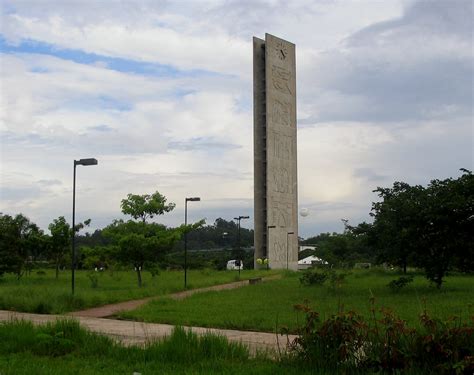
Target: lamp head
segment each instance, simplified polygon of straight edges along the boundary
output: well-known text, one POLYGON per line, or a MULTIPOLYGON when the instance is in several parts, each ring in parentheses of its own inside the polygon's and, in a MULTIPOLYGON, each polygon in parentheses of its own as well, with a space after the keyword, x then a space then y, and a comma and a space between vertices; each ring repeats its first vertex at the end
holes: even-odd
POLYGON ((93 158, 84 158, 86 159, 81 159, 77 161, 75 160, 74 159, 74 164, 77 165, 89 166, 92 165, 97 165, 98 163, 97 159, 93 158))
POLYGON ((193 197, 189 198, 186 198, 186 201, 199 201, 201 200, 200 197, 193 197))

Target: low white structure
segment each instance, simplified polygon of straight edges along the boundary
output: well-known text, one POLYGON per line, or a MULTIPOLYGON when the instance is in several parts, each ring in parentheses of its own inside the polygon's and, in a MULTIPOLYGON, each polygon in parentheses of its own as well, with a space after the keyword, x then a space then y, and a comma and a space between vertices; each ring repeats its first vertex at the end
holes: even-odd
POLYGON ((227 270, 239 270, 240 267, 240 270, 243 270, 243 262, 239 260, 229 260, 227 263, 227 270))
POLYGON ((313 245, 300 245, 299 248, 299 252, 306 250, 316 250, 317 246, 313 245))
POLYGON ((313 266, 314 265, 326 265, 329 263, 328 262, 324 260, 313 255, 312 255, 298 261, 298 269, 300 270, 309 268, 313 266))

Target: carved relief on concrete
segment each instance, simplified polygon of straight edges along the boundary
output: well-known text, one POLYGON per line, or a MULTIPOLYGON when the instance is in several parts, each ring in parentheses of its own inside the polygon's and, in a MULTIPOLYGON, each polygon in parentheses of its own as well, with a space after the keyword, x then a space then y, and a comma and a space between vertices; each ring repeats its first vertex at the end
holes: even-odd
POLYGON ((290 80, 291 78, 291 74, 289 70, 272 64, 272 69, 271 76, 273 87, 278 91, 284 94, 292 95, 290 80))
POLYGON ((273 192, 284 194, 293 194, 290 171, 288 166, 280 166, 280 168, 273 168, 270 170, 271 178, 271 184, 273 192))
POLYGON ((274 158, 286 161, 291 161, 294 156, 294 137, 289 136, 284 134, 281 134, 277 132, 271 132, 269 138, 271 142, 271 147, 272 155, 274 158))
POLYGON ((291 108, 289 103, 285 101, 275 100, 272 105, 272 121, 277 124, 287 127, 291 126, 291 108))
POLYGON ((286 243, 276 236, 273 236, 271 243, 272 260, 278 262, 282 262, 282 263, 286 261, 286 243))
POLYGON ((290 203, 278 202, 277 200, 270 209, 271 220, 270 221, 271 225, 278 227, 290 227, 292 224, 292 211, 293 205, 290 203))

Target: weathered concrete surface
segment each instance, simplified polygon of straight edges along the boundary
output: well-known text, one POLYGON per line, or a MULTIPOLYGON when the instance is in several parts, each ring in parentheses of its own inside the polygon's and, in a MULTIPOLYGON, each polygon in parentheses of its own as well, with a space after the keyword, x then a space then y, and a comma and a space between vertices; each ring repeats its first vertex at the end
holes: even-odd
MULTIPOLYGON (((78 320, 81 325, 91 331, 106 335, 126 345, 142 345, 148 342, 161 339, 171 334, 174 326, 165 324, 146 323, 89 317, 76 317, 57 315, 48 315, 24 313, 15 312, 0 310, 0 321, 10 321, 15 319, 32 321, 35 324, 42 324, 60 319, 71 319, 78 320)), ((296 336, 292 335, 288 336, 277 335, 273 333, 267 333, 195 327, 186 327, 196 334, 201 335, 207 333, 211 333, 224 336, 230 341, 235 342, 240 342, 248 346, 253 354, 258 350, 273 352, 285 349, 288 340, 293 340, 296 336)))
POLYGON ((254 266, 257 267, 256 259, 267 258, 267 244, 266 221, 267 217, 266 198, 266 131, 265 74, 265 41, 255 37, 253 39, 253 87, 254 121, 254 245, 255 249, 254 260, 254 266))
POLYGON ((296 111, 296 78, 295 45, 267 33, 264 41, 254 37, 254 173, 255 179, 254 194, 255 216, 255 257, 267 256, 270 268, 286 268, 297 270, 298 253, 297 178, 297 140, 296 111), (262 59, 264 59, 264 69, 262 69, 262 59), (265 56, 261 58, 263 49, 265 56), (263 90, 262 82, 266 83, 263 90))

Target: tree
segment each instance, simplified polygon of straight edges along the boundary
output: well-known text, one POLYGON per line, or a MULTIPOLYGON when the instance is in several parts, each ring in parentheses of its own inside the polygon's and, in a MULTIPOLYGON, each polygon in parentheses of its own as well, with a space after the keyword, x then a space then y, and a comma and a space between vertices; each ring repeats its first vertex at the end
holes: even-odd
POLYGON ((121 200, 121 208, 123 213, 130 216, 137 221, 130 220, 126 222, 122 220, 116 220, 103 231, 104 236, 108 237, 116 245, 117 251, 117 259, 122 262, 132 264, 137 274, 138 284, 140 288, 142 284, 141 272, 145 263, 154 262, 158 261, 165 251, 171 248, 174 243, 178 240, 181 234, 181 229, 170 229, 163 225, 152 223, 147 223, 147 219, 159 215, 172 211, 175 207, 174 203, 166 204, 167 200, 165 196, 161 195, 158 191, 154 193, 142 195, 128 194, 126 199, 121 200))
MULTIPOLYGON (((56 273, 56 279, 58 279, 60 265, 64 262, 64 258, 71 246, 72 232, 70 225, 65 220, 64 216, 60 216, 47 226, 50 231, 51 235, 49 239, 49 257, 54 261, 56 273)), ((91 220, 88 219, 81 223, 76 224, 75 229, 76 233, 85 227, 90 225, 91 220)))
POLYGON ((147 194, 144 195, 128 194, 126 199, 121 200, 121 208, 123 213, 132 217, 136 220, 141 220, 144 224, 148 218, 152 218, 157 215, 162 215, 166 212, 170 212, 175 208, 175 204, 173 203, 166 204, 167 200, 165 196, 162 195, 157 191, 151 195, 147 194))
POLYGON ((69 224, 68 224, 65 219, 63 215, 58 218, 53 220, 53 222, 49 224, 48 228, 50 231, 51 235, 49 243, 49 250, 50 258, 54 261, 56 273, 56 279, 58 279, 59 272, 59 268, 63 260, 65 255, 69 249, 71 244, 71 229, 69 224))
POLYGON ((448 270, 455 267, 464 271, 474 271, 474 265, 474 215, 474 177, 471 172, 462 168, 463 175, 456 179, 450 178, 443 180, 432 180, 426 188, 419 186, 411 186, 402 182, 395 182, 392 188, 379 188, 375 190, 383 200, 373 204, 372 213, 374 220, 372 235, 377 239, 377 243, 381 251, 380 255, 381 259, 399 265, 406 271, 406 266, 410 263, 423 268, 428 279, 440 287, 448 270))
POLYGON ((142 277, 141 273, 145 263, 151 263, 159 261, 162 257, 165 251, 171 248, 174 242, 180 238, 182 230, 180 229, 168 228, 162 224, 153 223, 135 222, 130 220, 126 222, 122 220, 115 220, 113 223, 103 230, 104 235, 111 239, 116 245, 116 256, 117 260, 125 264, 132 264, 137 275, 138 286, 142 287, 142 277))
POLYGON ((419 247, 419 240, 421 233, 421 228, 419 224, 421 211, 424 203, 425 189, 421 186, 412 186, 403 182, 395 182, 392 188, 383 188, 379 187, 373 192, 377 192, 382 201, 373 203, 371 215, 375 218, 373 224, 377 246, 379 250, 379 260, 393 264, 402 268, 405 274, 410 260, 416 254, 419 247))
POLYGON ((474 177, 471 172, 462 168, 463 175, 456 179, 450 178, 443 180, 432 180, 426 190, 426 198, 420 215, 421 219, 419 225, 422 229, 419 263, 424 267, 427 278, 436 284, 438 288, 442 285, 443 279, 450 268, 456 265, 464 271, 474 271, 474 223, 473 219, 474 211, 474 177))
POLYGON ((26 269, 29 258, 35 251, 37 247, 41 246, 41 240, 43 233, 36 224, 32 223, 26 216, 19 214, 14 217, 7 215, 0 214, 0 275, 6 272, 16 273, 18 279, 20 279, 26 269))

